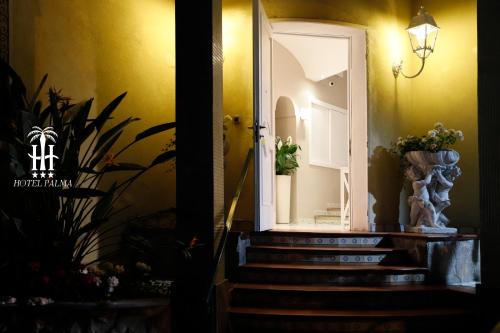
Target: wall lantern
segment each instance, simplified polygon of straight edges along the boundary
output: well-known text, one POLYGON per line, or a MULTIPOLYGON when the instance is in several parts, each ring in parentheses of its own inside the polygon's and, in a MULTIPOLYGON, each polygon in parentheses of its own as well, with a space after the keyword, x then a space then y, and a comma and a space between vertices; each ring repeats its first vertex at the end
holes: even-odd
POLYGON ((413 51, 421 60, 421 66, 418 72, 414 75, 409 76, 404 74, 402 71, 402 61, 398 64, 394 64, 392 68, 395 79, 400 74, 406 78, 415 78, 423 71, 425 63, 425 59, 433 52, 439 29, 433 17, 427 13, 427 12, 422 5, 419 10, 417 15, 412 18, 408 27, 406 30, 408 33, 413 51))

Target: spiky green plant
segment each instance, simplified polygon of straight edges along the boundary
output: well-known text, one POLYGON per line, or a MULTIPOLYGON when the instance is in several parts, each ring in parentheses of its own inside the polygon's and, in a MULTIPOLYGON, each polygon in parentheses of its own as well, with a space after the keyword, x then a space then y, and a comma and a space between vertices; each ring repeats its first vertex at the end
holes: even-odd
POLYGON ((99 252, 100 241, 111 235, 119 226, 111 219, 127 207, 117 207, 117 200, 134 181, 157 165, 174 159, 176 154, 174 148, 161 152, 147 165, 140 165, 131 161, 122 161, 122 156, 130 147, 153 136, 175 128, 175 123, 165 123, 147 129, 137 134, 134 139, 123 147, 115 148, 117 142, 128 125, 140 119, 131 116, 112 126, 107 126, 114 112, 127 94, 122 94, 109 103, 94 119, 90 117, 93 98, 74 104, 53 87, 48 90, 48 105, 44 108, 38 97, 44 86, 47 76, 43 78, 33 97, 28 100, 25 86, 20 78, 8 64, 0 62, 0 182, 3 198, 0 202, 0 276, 7 272, 16 277, 25 269, 17 264, 35 260, 51 266, 53 270, 59 267, 79 267, 87 255, 99 252), (29 140, 39 139, 43 147, 46 140, 54 141, 57 134, 57 141, 54 154, 58 156, 57 178, 71 180, 73 186, 69 188, 13 188, 14 179, 30 179, 29 140), (128 173, 128 177, 103 189, 103 179, 118 171, 128 173), (112 156, 111 150, 118 152, 112 156))

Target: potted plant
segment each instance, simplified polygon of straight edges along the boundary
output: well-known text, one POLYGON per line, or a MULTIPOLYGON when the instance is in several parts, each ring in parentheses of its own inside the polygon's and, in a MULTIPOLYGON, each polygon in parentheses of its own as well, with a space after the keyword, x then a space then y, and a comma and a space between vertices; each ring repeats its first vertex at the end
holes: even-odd
POLYGON ((290 207, 291 185, 291 177, 299 166, 297 159, 297 151, 301 149, 299 145, 292 143, 292 138, 289 136, 286 141, 282 140, 280 137, 276 137, 275 147, 276 149, 276 158, 275 167, 276 171, 277 205, 277 223, 290 223, 290 207))
MULTIPOLYGON (((1 172, 0 183, 4 192, 0 208, 0 270, 1 280, 0 295, 14 295, 22 299, 38 296, 46 296, 61 300, 80 300, 93 299, 106 296, 88 292, 89 283, 96 288, 100 280, 87 274, 89 266, 108 259, 114 253, 102 250, 114 250, 121 240, 120 231, 125 222, 119 213, 128 207, 119 206, 118 199, 134 181, 159 164, 174 161, 176 154, 175 149, 168 149, 151 158, 150 164, 142 165, 123 159, 123 155, 130 147, 151 137, 175 128, 175 123, 165 123, 143 130, 122 147, 118 147, 118 140, 130 124, 140 120, 134 117, 114 120, 114 125, 108 125, 115 111, 125 97, 125 93, 117 97, 95 116, 91 116, 92 98, 76 104, 53 88, 48 89, 48 104, 44 107, 38 97, 48 76, 44 77, 33 97, 28 99, 23 81, 8 64, 0 61, 0 164, 1 172), (54 166, 43 166, 49 170, 33 168, 36 154, 55 156, 54 166), (105 178, 116 180, 108 185, 103 185, 105 178), (16 187, 16 183, 32 185, 16 187)), ((107 291, 116 289, 116 279, 110 279, 107 291)))
POLYGON ((393 144, 393 152, 399 155, 403 160, 406 166, 405 173, 406 178, 412 183, 413 193, 407 200, 411 208, 410 217, 410 225, 404 227, 407 232, 441 233, 455 233, 456 229, 446 227, 449 222, 448 218, 443 214, 443 210, 451 205, 449 192, 453 186, 455 179, 460 176, 461 171, 457 164, 460 157, 459 152, 449 148, 464 137, 462 131, 445 128, 442 123, 436 123, 433 129, 429 130, 426 135, 420 137, 409 135, 405 138, 399 137, 397 142, 393 144))

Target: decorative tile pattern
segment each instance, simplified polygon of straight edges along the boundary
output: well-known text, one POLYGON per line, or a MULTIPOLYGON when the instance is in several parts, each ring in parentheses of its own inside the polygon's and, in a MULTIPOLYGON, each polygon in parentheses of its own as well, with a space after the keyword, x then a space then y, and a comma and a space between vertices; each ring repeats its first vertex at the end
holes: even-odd
POLYGON ((331 237, 325 236, 323 237, 293 236, 252 235, 252 244, 259 245, 268 244, 298 246, 309 245, 320 246, 324 245, 327 246, 350 247, 372 247, 377 245, 382 241, 383 237, 378 236, 362 237, 331 237))
POLYGON ((369 285, 392 284, 419 284, 425 282, 425 274, 418 273, 402 274, 344 274, 342 275, 325 272, 315 272, 314 274, 295 272, 291 273, 287 271, 259 272, 260 271, 242 271, 240 277, 242 281, 247 282, 272 283, 294 284, 297 283, 320 284, 343 285, 369 285))
POLYGON ((292 262, 315 263, 347 264, 373 264, 382 262, 386 256, 385 254, 378 255, 366 254, 346 254, 342 255, 320 254, 285 253, 259 252, 251 251, 247 249, 247 253, 246 257, 249 262, 292 262))

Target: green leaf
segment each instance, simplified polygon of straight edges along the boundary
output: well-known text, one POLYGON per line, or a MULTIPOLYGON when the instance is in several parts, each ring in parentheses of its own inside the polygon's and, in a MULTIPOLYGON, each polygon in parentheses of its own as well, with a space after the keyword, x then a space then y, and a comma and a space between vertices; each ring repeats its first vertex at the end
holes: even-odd
POLYGON ((116 134, 99 150, 97 154, 91 161, 89 165, 89 168, 94 168, 102 159, 105 155, 112 147, 124 131, 121 131, 116 134))
POLYGON ((35 92, 31 100, 28 105, 28 110, 32 112, 34 112, 34 107, 37 102, 39 94, 43 88, 48 77, 48 74, 45 74, 42 79, 35 92))
POLYGON ((124 98, 128 92, 124 92, 108 104, 103 110, 96 118, 95 123, 95 128, 99 131, 100 131, 112 113, 118 106, 124 98))
POLYGON ((285 164, 285 156, 283 155, 279 155, 277 158, 278 163, 280 166, 284 166, 285 164))
POLYGON ((162 132, 176 127, 176 123, 174 122, 169 122, 171 123, 166 123, 155 126, 148 129, 138 134, 135 139, 136 142, 153 135, 162 132))
POLYGON ((45 122, 49 116, 51 111, 51 106, 49 105, 40 113, 39 118, 40 124, 45 124, 45 122))
POLYGON ((50 113, 54 128, 56 132, 60 132, 62 128, 62 121, 59 113, 58 106, 58 100, 56 91, 51 88, 50 90, 49 88, 49 99, 50 103, 49 107, 50 113))
POLYGON ((39 101, 37 101, 33 107, 33 114, 38 117, 39 117, 41 111, 42 103, 39 101))
POLYGON ((115 181, 111 186, 104 197, 102 197, 96 205, 93 212, 92 213, 91 217, 91 221, 95 221, 102 220, 105 216, 111 209, 112 204, 117 185, 115 181))
POLYGON ((103 172, 126 171, 141 171, 147 169, 146 167, 138 164, 132 163, 118 163, 117 165, 113 165, 107 166, 103 172))
POLYGON ((70 188, 68 189, 64 189, 60 191, 60 196, 70 198, 81 198, 100 197, 106 195, 106 192, 101 191, 96 189, 88 188, 70 188))
POLYGON ((135 121, 141 120, 138 118, 134 118, 130 117, 115 126, 105 132, 100 136, 94 149, 94 152, 98 150, 101 146, 111 138, 118 132, 131 123, 135 121))
POLYGON ((80 143, 84 141, 91 135, 94 130, 100 131, 101 129, 109 118, 112 113, 121 102, 127 93, 125 92, 116 98, 106 106, 96 118, 88 125, 85 128, 80 139, 80 143))
POLYGON ((172 151, 167 151, 161 154, 154 159, 150 166, 152 167, 153 166, 158 164, 163 163, 171 159, 175 158, 176 154, 176 151, 174 150, 170 150, 172 151))
MULTIPOLYGON (((70 122, 72 127, 74 131, 75 138, 81 138, 84 131, 85 130, 86 120, 87 119, 91 109, 93 101, 93 98, 90 99, 72 106, 65 112, 65 121, 70 122)), ((77 144, 82 142, 83 141, 78 141, 77 144)))

